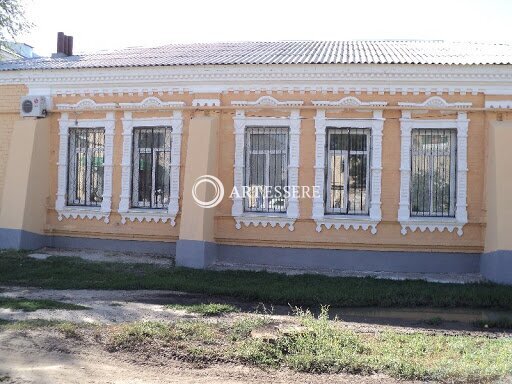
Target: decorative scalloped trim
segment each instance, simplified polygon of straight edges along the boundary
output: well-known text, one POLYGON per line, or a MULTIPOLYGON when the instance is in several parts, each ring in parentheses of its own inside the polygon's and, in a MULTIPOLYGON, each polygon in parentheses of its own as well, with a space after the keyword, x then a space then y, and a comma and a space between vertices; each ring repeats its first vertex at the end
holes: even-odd
POLYGON ((463 234, 463 227, 465 223, 454 222, 448 223, 443 223, 427 222, 423 223, 419 221, 413 221, 405 222, 401 221, 401 234, 406 236, 408 228, 412 233, 419 229, 421 233, 427 230, 430 232, 434 232, 436 230, 442 232, 446 230, 451 233, 457 228, 457 234, 460 238, 463 234))
POLYGON ((65 218, 68 219, 70 218, 75 219, 79 218, 82 219, 88 219, 92 220, 93 219, 102 220, 108 224, 109 222, 109 217, 110 213, 103 212, 98 210, 71 209, 70 209, 63 210, 57 210, 58 216, 58 220, 61 221, 65 218))
POLYGON ((288 229, 293 232, 294 228, 294 224, 296 220, 295 218, 279 217, 272 217, 260 216, 262 217, 254 216, 239 216, 234 218, 236 222, 235 229, 241 229, 243 223, 248 228, 251 224, 255 227, 261 226, 266 227, 270 225, 270 227, 274 228, 277 226, 284 228, 288 225, 288 229))
POLYGON ((261 96, 258 100, 254 101, 232 101, 230 105, 237 106, 284 106, 295 107, 303 105, 304 101, 280 101, 270 96, 261 96))
POLYGON ((363 102, 357 98, 352 96, 351 96, 340 99, 339 101, 312 101, 312 104, 319 107, 326 106, 352 106, 356 107, 365 106, 385 106, 389 103, 383 101, 367 102, 363 102))
POLYGON ((136 103, 119 103, 120 109, 151 109, 165 107, 172 107, 181 108, 186 104, 183 102, 178 102, 174 101, 166 102, 161 101, 159 98, 152 96, 146 98, 140 102, 136 103))
POLYGON ((512 107, 512 100, 496 100, 492 101, 486 101, 485 104, 485 108, 498 109, 511 109, 512 107))
POLYGON ((175 226, 176 222, 174 221, 176 216, 170 215, 166 213, 165 214, 149 212, 128 212, 124 213, 120 213, 121 217, 121 223, 125 225, 128 219, 131 223, 137 221, 141 223, 145 221, 149 223, 152 221, 156 223, 160 222, 165 223, 168 221, 170 221, 171 226, 175 226))
POLYGON ((367 231, 369 228, 372 234, 377 234, 377 226, 380 221, 367 220, 363 219, 361 220, 345 219, 340 218, 338 219, 315 219, 316 227, 316 231, 320 233, 323 225, 326 229, 330 229, 333 227, 337 230, 343 227, 345 230, 349 230, 351 228, 356 231, 360 229, 367 231))
POLYGON ((116 108, 116 103, 97 103, 91 99, 83 99, 74 104, 57 104, 56 106, 57 110, 65 110, 69 109, 76 110, 108 110, 116 108))
POLYGON ((437 96, 434 96, 421 103, 397 102, 399 106, 408 107, 415 107, 430 108, 428 107, 437 108, 447 108, 466 109, 471 107, 473 103, 467 102, 463 102, 449 103, 441 97, 437 96))
POLYGON ((220 106, 221 102, 220 103, 220 99, 193 99, 192 104, 192 106, 207 107, 211 107, 220 106))

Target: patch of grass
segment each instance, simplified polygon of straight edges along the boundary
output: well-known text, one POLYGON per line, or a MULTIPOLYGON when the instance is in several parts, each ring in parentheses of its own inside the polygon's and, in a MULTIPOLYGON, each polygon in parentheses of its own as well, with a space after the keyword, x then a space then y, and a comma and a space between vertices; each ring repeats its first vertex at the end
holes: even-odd
POLYGON ((438 326, 442 324, 443 323, 443 319, 440 317, 433 317, 424 321, 425 323, 426 324, 432 326, 438 326))
POLYGON ((476 327, 482 328, 497 329, 512 329, 512 319, 507 317, 501 317, 495 320, 483 320, 477 321, 473 323, 476 327))
POLYGON ((10 378, 8 375, 2 375, 4 376, 0 376, 0 383, 2 382, 6 382, 11 379, 10 378))
POLYGON ((353 306, 398 307, 451 307, 512 309, 512 287, 488 283, 463 284, 465 285, 433 283, 422 281, 398 281, 367 278, 333 277, 314 275, 301 275, 289 276, 275 273, 240 271, 215 271, 165 267, 145 264, 131 264, 96 262, 87 261, 77 258, 51 256, 45 260, 36 260, 18 252, 3 252, 0 256, 0 284, 60 289, 151 289, 174 290, 220 296, 229 296, 242 300, 297 306, 319 306, 323 304, 339 307, 353 306))
POLYGON ((72 329, 76 329, 80 326, 88 326, 86 325, 80 325, 71 322, 58 320, 35 319, 19 320, 10 320, 0 319, 0 330, 15 330, 19 331, 24 330, 31 330, 41 328, 54 328, 62 331, 67 332, 72 329))
POLYGON ((53 309, 76 310, 85 310, 90 308, 84 306, 68 303, 61 302, 52 300, 28 299, 24 298, 14 298, 0 297, 0 308, 6 308, 16 310, 21 310, 27 312, 31 312, 36 311, 40 309, 53 309))
POLYGON ((251 330, 269 324, 269 319, 262 316, 250 316, 239 319, 234 323, 214 323, 203 320, 179 321, 174 323, 142 322, 115 327, 108 344, 111 350, 150 351, 153 345, 153 352, 183 357, 191 361, 199 358, 205 361, 234 361, 264 367, 286 367, 296 371, 318 373, 336 373, 345 372, 355 374, 383 373, 400 379, 462 383, 489 382, 505 378, 512 374, 512 340, 505 338, 492 339, 483 337, 435 335, 420 333, 404 334, 393 331, 374 334, 358 333, 341 327, 339 322, 329 320, 325 307, 317 319, 309 312, 298 312, 300 327, 294 332, 277 331, 276 337, 268 339, 252 337, 251 330))
POLYGON ((114 328, 108 343, 109 350, 131 349, 139 345, 152 341, 159 340, 168 342, 173 341, 191 341, 198 340, 205 343, 208 343, 214 340, 214 331, 213 327, 206 323, 194 321, 180 321, 173 323, 166 323, 150 321, 139 322, 126 324, 114 328))
POLYGON ((239 312, 238 308, 234 306, 229 304, 209 303, 202 303, 198 304, 191 304, 187 305, 179 304, 172 304, 166 305, 167 308, 175 310, 183 310, 189 313, 196 313, 205 316, 219 316, 223 314, 235 312, 239 312))

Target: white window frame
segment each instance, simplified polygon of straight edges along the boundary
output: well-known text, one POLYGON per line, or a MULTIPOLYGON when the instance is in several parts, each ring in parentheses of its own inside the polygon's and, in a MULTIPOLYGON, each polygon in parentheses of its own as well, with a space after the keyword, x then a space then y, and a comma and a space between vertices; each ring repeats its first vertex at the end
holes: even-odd
MULTIPOLYGON (((342 164, 346 164, 347 166, 344 177, 344 191, 348 191, 348 184, 350 176, 350 165, 348 155, 349 151, 345 150, 331 150, 328 145, 329 141, 329 136, 335 135, 339 133, 331 132, 329 128, 338 129, 333 127, 327 127, 327 133, 326 150, 327 154, 326 163, 326 197, 327 203, 325 209, 329 215, 336 214, 336 208, 332 208, 331 194, 327 189, 331 188, 332 184, 332 172, 330 171, 331 155, 335 155, 341 153, 342 159, 342 164)), ((371 131, 368 129, 366 135, 367 139, 367 149, 364 151, 357 150, 355 151, 351 150, 350 155, 366 155, 367 161, 365 172, 366 172, 366 198, 369 205, 370 195, 370 184, 371 174, 370 170, 371 164, 371 131)), ((346 208, 348 204, 349 197, 345 192, 343 205, 346 208)))
POLYGON ((381 202, 382 156, 382 142, 384 122, 383 110, 378 108, 388 104, 384 102, 363 102, 354 97, 347 97, 337 101, 313 101, 314 105, 318 107, 315 119, 316 148, 315 153, 315 185, 319 189, 319 194, 313 200, 312 218, 316 224, 316 231, 321 233, 322 227, 329 229, 333 227, 337 230, 341 229, 368 230, 373 234, 377 234, 377 225, 382 221, 381 202), (326 166, 326 137, 328 128, 365 128, 370 130, 371 145, 369 161, 369 174, 366 178, 370 180, 369 205, 369 215, 359 215, 325 214, 326 166), (333 107, 338 106, 346 108, 353 107, 357 110, 358 106, 374 107, 371 118, 326 118, 326 109, 321 108, 325 106, 333 107))
POLYGON ((233 101, 231 105, 240 106, 252 106, 256 109, 260 106, 287 106, 291 109, 289 117, 246 117, 244 108, 236 110, 234 118, 235 150, 234 177, 234 186, 241 196, 233 195, 232 215, 235 221, 235 227, 241 230, 242 224, 247 227, 251 225, 265 227, 269 226, 285 228, 287 226, 290 231, 294 231, 294 225, 299 216, 299 201, 298 196, 291 194, 287 202, 287 213, 244 212, 244 200, 242 195, 245 171, 244 156, 246 150, 245 143, 245 133, 247 127, 289 127, 288 185, 290 189, 298 188, 298 172, 300 155, 299 151, 301 122, 299 109, 292 109, 301 105, 303 101, 279 101, 269 96, 263 96, 254 102, 242 101, 233 101))
MULTIPOLYGON (((286 161, 288 162, 289 151, 288 146, 289 134, 289 130, 287 133, 287 142, 286 149, 282 150, 273 149, 275 150, 267 149, 251 150, 250 147, 252 144, 250 141, 250 134, 249 137, 249 142, 245 143, 246 144, 245 155, 245 160, 250 159, 250 155, 265 155, 265 169, 263 175, 264 181, 264 185, 269 185, 270 171, 270 155, 273 154, 286 155, 286 161)), ((250 164, 245 166, 245 181, 247 182, 250 177, 250 164)), ((258 211, 252 211, 248 210, 248 202, 245 198, 244 210, 248 211, 252 213, 258 213, 258 211)), ((261 127, 247 127, 248 130, 252 128, 260 129, 261 128, 265 129, 266 128, 277 128, 279 129, 283 127, 261 127)), ((265 199, 265 205, 269 202, 265 199)), ((270 207, 264 207, 268 209, 270 207)))
POLYGON ((115 122, 115 117, 114 112, 107 112, 105 119, 69 119, 69 112, 62 112, 59 121, 59 146, 58 173, 57 179, 58 185, 55 207, 59 221, 70 218, 93 219, 102 220, 107 224, 110 218, 112 199, 112 180, 113 158, 113 146, 115 122), (81 207, 67 205, 67 191, 68 159, 69 129, 74 127, 81 128, 104 128, 105 132, 104 151, 104 163, 103 198, 101 206, 95 207, 91 206, 81 207))
POLYGON ((398 221, 400 222, 402 235, 406 235, 408 230, 415 232, 418 228, 422 233, 426 230, 432 232, 436 230, 441 232, 446 230, 450 232, 457 230, 458 237, 463 235, 463 226, 468 223, 467 206, 467 174, 468 170, 467 155, 467 143, 469 120, 464 109, 471 107, 472 103, 448 103, 440 97, 434 96, 422 103, 397 103, 401 106, 409 108, 402 110, 402 118, 400 119, 401 135, 400 200, 398 214, 398 221), (412 129, 455 129, 457 133, 456 181, 456 196, 455 217, 419 217, 410 215, 411 156, 412 129), (429 119, 413 118, 415 115, 428 112, 425 108, 430 106, 434 107, 462 109, 457 114, 457 119, 429 119), (423 110, 414 110, 414 107, 421 107, 423 110))
POLYGON ((118 211, 121 216, 121 223, 124 224, 128 221, 132 222, 136 221, 140 222, 147 221, 161 222, 165 223, 169 221, 171 226, 175 226, 177 213, 179 212, 179 186, 181 154, 181 141, 183 125, 183 118, 181 110, 174 110, 172 117, 134 118, 132 111, 125 111, 122 119, 123 129, 123 150, 121 167, 122 169, 120 201, 118 211), (167 209, 157 209, 137 208, 131 207, 130 203, 132 187, 132 160, 133 128, 162 127, 171 127, 171 155, 170 186, 169 203, 167 209))

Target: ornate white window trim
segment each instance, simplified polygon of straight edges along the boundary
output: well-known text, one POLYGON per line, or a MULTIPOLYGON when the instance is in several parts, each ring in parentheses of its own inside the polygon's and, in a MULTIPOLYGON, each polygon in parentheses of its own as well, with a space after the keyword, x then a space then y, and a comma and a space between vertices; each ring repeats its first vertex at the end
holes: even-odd
POLYGON ((297 107, 303 105, 303 101, 280 101, 270 96, 261 96, 258 100, 254 101, 233 101, 230 103, 234 106, 280 106, 297 107))
POLYGON ((111 110, 116 107, 116 103, 98 103, 91 99, 83 99, 74 104, 57 104, 56 106, 57 110, 75 110, 79 111, 86 110, 111 110))
POLYGON ((122 170, 121 190, 119 207, 118 211, 121 216, 121 223, 125 224, 127 220, 132 221, 161 222, 166 223, 168 220, 172 226, 175 226, 175 219, 179 209, 179 188, 181 149, 181 141, 183 125, 183 117, 181 111, 176 110, 171 117, 133 118, 133 114, 129 111, 125 111, 122 119, 123 129, 123 149, 121 166, 122 170), (155 126, 170 126, 172 142, 171 147, 171 176, 169 204, 167 210, 131 208, 130 204, 131 192, 133 127, 153 127, 155 126))
POLYGON ((108 224, 111 210, 112 198, 112 180, 113 158, 113 148, 115 121, 114 112, 107 112, 105 119, 69 119, 69 113, 63 112, 59 121, 59 145, 58 172, 58 184, 55 208, 58 214, 58 220, 60 221, 64 218, 83 218, 102 220, 108 224), (68 154, 69 128, 74 126, 84 128, 93 128, 104 127, 105 131, 105 137, 103 195, 103 199, 100 207, 83 207, 67 206, 66 203, 68 163, 68 154))
POLYGON ((140 102, 128 103, 119 103, 119 107, 122 109, 139 109, 144 110, 148 109, 169 108, 175 107, 176 108, 181 108, 186 104, 183 102, 172 101, 166 102, 162 102, 159 98, 152 96, 146 98, 140 102))
MULTIPOLYGON (((245 165, 244 162, 245 140, 245 131, 247 126, 254 126, 289 127, 289 145, 288 184, 291 189, 298 186, 298 173, 300 153, 299 154, 300 138, 300 129, 301 125, 300 116, 300 111, 297 109, 292 109, 289 117, 246 117, 244 110, 236 110, 234 118, 235 150, 234 177, 234 185, 238 191, 242 191, 244 180, 245 165)), ((294 231, 294 224, 299 215, 299 202, 298 197, 292 194, 288 200, 287 210, 285 214, 276 214, 244 212, 244 208, 243 197, 233 196, 232 214, 235 220, 237 229, 241 229, 241 224, 248 226, 251 224, 256 227, 260 225, 264 227, 268 225, 272 227, 278 225, 283 229, 286 225, 290 231, 294 231)), ((257 100, 264 103, 269 102, 277 102, 275 98, 269 98, 265 96, 257 100)), ((302 104, 302 101, 298 102, 279 102, 294 106, 302 104)), ((246 102, 232 102, 233 105, 247 105, 246 102)), ((263 104, 255 102, 259 105, 263 104)))
POLYGON ((399 102, 398 105, 404 107, 414 108, 415 107, 420 107, 424 109, 417 111, 412 110, 412 113, 420 113, 425 112, 424 108, 446 108, 467 109, 472 106, 472 103, 462 102, 449 103, 445 101, 442 97, 437 96, 433 96, 428 99, 423 103, 419 103, 399 102))
POLYGON ((370 229, 372 234, 377 234, 377 224, 382 220, 381 205, 382 154, 382 141, 384 121, 382 110, 372 110, 373 118, 363 118, 331 119, 326 118, 325 109, 321 109, 322 106, 340 106, 347 105, 356 107, 364 105, 385 106, 386 102, 363 103, 354 97, 346 97, 336 102, 318 101, 313 101, 313 104, 319 107, 315 119, 315 133, 316 137, 315 154, 315 184, 318 188, 319 194, 313 200, 312 218, 316 224, 316 231, 321 232, 323 226, 327 229, 333 228, 338 229, 343 228, 347 230, 352 227, 355 231, 361 229, 366 230, 370 229), (356 215, 326 215, 324 198, 325 190, 325 158, 326 132, 328 127, 339 128, 367 128, 371 130, 371 140, 372 144, 371 151, 370 178, 370 204, 368 216, 356 215))
MULTIPOLYGON (((419 229, 422 233, 426 230, 432 232, 436 230, 441 232, 445 230, 452 232, 456 229, 459 236, 463 236, 463 227, 468 222, 467 211, 467 174, 468 170, 467 155, 467 142, 469 121, 467 117, 467 113, 462 111, 457 113, 457 119, 412 119, 413 110, 403 110, 401 120, 401 159, 400 174, 401 178, 400 189, 400 200, 398 214, 398 221, 400 222, 402 235, 406 235, 408 229, 413 232, 419 229), (410 217, 410 189, 411 167, 411 133, 414 128, 421 129, 457 129, 456 186, 456 202, 455 217, 451 218, 421 217, 410 217)), ((398 103, 409 107, 420 106, 437 106, 441 104, 452 106, 458 106, 462 109, 470 107, 472 103, 457 103, 449 104, 439 97, 434 97, 421 104, 405 103, 398 103), (435 103, 426 104, 431 99, 436 99, 435 103)))

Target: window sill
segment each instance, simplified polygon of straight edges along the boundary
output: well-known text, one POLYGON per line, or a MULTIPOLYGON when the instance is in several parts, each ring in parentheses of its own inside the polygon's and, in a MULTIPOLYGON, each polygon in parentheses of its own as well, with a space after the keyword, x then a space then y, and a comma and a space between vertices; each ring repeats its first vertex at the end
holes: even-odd
POLYGON ((58 216, 58 220, 61 221, 65 218, 67 219, 71 218, 76 219, 78 218, 83 219, 93 219, 102 220, 106 223, 109 223, 110 210, 109 212, 102 211, 100 207, 81 207, 67 206, 62 209, 57 210, 58 216))
POLYGON ((141 223, 144 221, 149 222, 153 221, 156 223, 160 222, 165 223, 168 221, 170 221, 171 226, 175 226, 176 222, 175 221, 176 215, 173 215, 168 212, 167 209, 138 209, 134 208, 129 210, 128 212, 119 212, 121 216, 121 223, 124 224, 129 220, 131 222, 137 221, 141 223))
POLYGON ((400 220, 401 227, 401 231, 402 235, 406 235, 408 230, 414 232, 419 229, 422 233, 428 230, 433 233, 436 229, 437 231, 442 232, 446 230, 451 233, 457 228, 457 233, 459 237, 463 235, 463 226, 468 222, 464 221, 459 221, 455 218, 451 217, 450 218, 434 217, 412 217, 406 220, 400 220))
POLYGON ((356 231, 360 229, 365 231, 369 229, 373 235, 377 233, 377 224, 381 221, 379 220, 371 219, 370 216, 348 215, 325 215, 321 218, 314 219, 317 226, 316 229, 317 232, 322 232, 322 225, 327 229, 333 227, 338 231, 342 226, 346 231, 352 227, 356 231))
POLYGON ((290 231, 294 231, 294 224, 297 218, 291 218, 286 215, 286 213, 281 214, 251 213, 244 213, 243 215, 234 217, 236 224, 236 229, 241 229, 243 223, 248 228, 251 224, 255 227, 259 226, 266 227, 269 225, 273 228, 277 226, 284 228, 287 226, 290 231))

